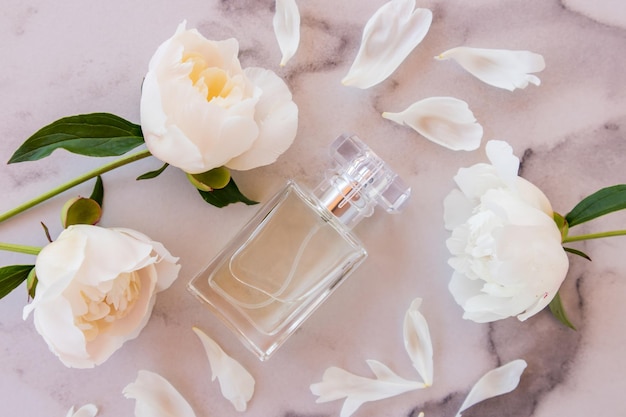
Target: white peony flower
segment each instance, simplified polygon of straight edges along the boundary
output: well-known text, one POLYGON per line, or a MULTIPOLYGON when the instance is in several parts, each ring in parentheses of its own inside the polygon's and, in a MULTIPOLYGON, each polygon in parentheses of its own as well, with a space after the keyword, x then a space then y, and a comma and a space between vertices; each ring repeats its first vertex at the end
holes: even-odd
POLYGON ((490 141, 487 145, 487 154, 491 164, 481 163, 468 168, 461 168, 454 179, 459 188, 452 191, 444 200, 444 218, 446 228, 453 233, 446 243, 453 257, 448 261, 454 270, 449 289, 457 302, 465 311, 463 317, 478 322, 489 322, 514 316, 523 321, 546 307, 556 294, 568 270, 568 259, 561 243, 561 234, 553 218, 553 211, 547 198, 536 186, 517 175, 519 163, 508 144, 500 141, 490 141))
POLYGON ((383 81, 394 72, 412 51, 424 38, 428 32, 432 21, 432 13, 429 9, 415 8, 415 0, 391 0, 380 7, 368 21, 364 28, 360 48, 354 61, 346 76, 341 80, 344 85, 365 89, 373 86, 383 81))
POLYGON ((402 112, 395 113, 389 112, 383 112, 382 117, 400 124, 410 127, 431 141, 452 150, 464 150, 468 151, 477 149, 480 145, 483 134, 483 128, 476 120, 467 103, 462 100, 451 97, 430 97, 414 103, 402 112))
POLYGON ((234 39, 219 41, 206 40, 196 29, 186 30, 184 21, 174 35, 160 46, 150 61, 149 70, 144 80, 141 101, 141 127, 149 150, 156 157, 191 174, 202 173, 221 166, 239 170, 245 170, 272 163, 290 146, 296 135, 298 109, 287 86, 274 72, 260 68, 249 68, 242 71, 238 57, 238 42, 234 39))
POLYGON ((34 325, 50 348, 67 367, 89 368, 102 363, 128 340, 137 337, 148 321, 156 299, 156 293, 169 287, 177 277, 180 267, 177 261, 160 243, 152 241, 145 235, 129 229, 109 229, 88 225, 73 225, 64 230, 55 241, 43 248, 37 257, 35 266, 38 282, 33 302, 24 308, 24 320, 34 311, 34 325))
POLYGON ((280 66, 285 66, 290 59, 294 56, 299 46, 300 38, 300 16, 298 7, 295 0, 276 0, 275 5, 276 8, 273 23, 274 30, 282 55, 280 66))
POLYGON ((529 83, 540 86, 540 79, 531 73, 541 72, 545 67, 545 62, 542 55, 528 51, 520 51, 463 47, 457 47, 441 53, 434 59, 443 60, 453 59, 458 62, 463 68, 482 81, 490 85, 512 91, 518 88, 522 89, 527 87, 529 83))

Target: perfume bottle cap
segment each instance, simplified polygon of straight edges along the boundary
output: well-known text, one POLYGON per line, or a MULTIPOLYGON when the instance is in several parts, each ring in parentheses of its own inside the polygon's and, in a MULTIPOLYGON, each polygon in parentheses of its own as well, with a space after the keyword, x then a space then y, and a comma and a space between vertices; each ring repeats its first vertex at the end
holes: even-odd
POLYGON ((350 227, 354 226, 359 220, 372 214, 376 206, 380 206, 390 213, 398 212, 408 199, 410 195, 410 188, 404 182, 384 161, 356 136, 344 134, 337 138, 331 145, 330 150, 331 156, 338 164, 325 181, 318 188, 316 194, 324 206, 328 209, 345 224, 350 227))

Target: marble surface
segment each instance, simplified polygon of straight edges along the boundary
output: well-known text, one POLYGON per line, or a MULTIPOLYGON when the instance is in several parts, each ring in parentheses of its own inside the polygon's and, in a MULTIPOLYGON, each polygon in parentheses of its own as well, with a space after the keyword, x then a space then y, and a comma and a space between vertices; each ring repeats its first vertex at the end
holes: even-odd
MULTIPOLYGON (((271 68, 287 80, 300 110, 299 132, 294 144, 274 165, 234 175, 241 189, 250 197, 264 202, 290 177, 312 186, 328 163, 325 146, 342 131, 359 134, 413 186, 413 199, 399 216, 376 215, 356 228, 371 256, 268 362, 260 363, 226 328, 186 291, 186 284, 257 209, 239 204, 220 210, 203 203, 178 170, 170 169, 157 179, 139 183, 133 178, 161 164, 150 158, 107 174, 104 225, 135 228, 164 243, 183 263, 180 279, 168 290, 160 294, 149 324, 138 338, 129 342, 101 366, 87 370, 68 369, 49 351, 30 320, 21 320, 27 294, 19 289, 0 301, 0 406, 6 416, 63 416, 73 404, 96 403, 102 417, 133 416, 134 402, 123 397, 121 391, 144 368, 167 377, 191 403, 198 416, 230 416, 238 414, 220 394, 203 351, 190 327, 197 324, 254 374, 258 386, 245 416, 315 417, 340 415, 341 400, 317 405, 308 385, 320 381, 324 370, 333 365, 370 377, 365 359, 378 359, 408 378, 413 370, 402 345, 401 320, 413 297, 423 297, 423 312, 430 325, 435 351, 435 383, 431 388, 364 405, 355 416, 453 416, 473 383, 488 370, 520 357, 529 363, 517 390, 469 409, 464 415, 490 417, 626 415, 624 398, 626 286, 625 237, 593 241, 577 245, 592 257, 593 263, 573 256, 562 296, 578 331, 566 330, 545 311, 524 323, 512 319, 486 325, 465 321, 446 288, 450 276, 442 217, 442 201, 453 185, 451 179, 459 167, 485 160, 484 144, 487 139, 506 139, 522 159, 522 175, 543 189, 557 211, 567 212, 580 198, 601 187, 626 182, 626 7, 620 0, 422 1, 418 5, 433 10, 433 26, 423 42, 387 81, 366 91, 340 85, 358 48, 362 27, 383 0, 301 0, 302 38, 298 54, 285 68, 279 68, 280 53, 272 31, 273 4, 271 0, 98 1, 86 0, 5 0, 0 15, 0 111, 0 160, 7 161, 15 149, 40 126, 67 115, 104 111, 138 122, 141 81, 153 51, 185 19, 210 39, 239 38, 243 65, 271 68), (446 95, 466 100, 485 129, 483 145, 475 152, 454 152, 435 145, 414 132, 379 117, 382 111, 399 111, 421 98, 446 95), (437 62, 431 57, 459 45, 493 48, 528 49, 544 55, 548 67, 539 75, 543 84, 511 93, 482 84, 452 62, 437 62)), ((0 211, 4 211, 68 179, 102 164, 102 160, 79 157, 60 151, 39 162, 0 166, 0 211)), ((43 246, 46 241, 39 222, 45 221, 54 237, 61 231, 57 213, 68 197, 91 193, 88 183, 0 225, 0 241, 43 246)), ((624 228, 626 217, 620 213, 582 227, 587 231, 624 228)), ((32 257, 0 252, 1 266, 32 261, 32 257)))

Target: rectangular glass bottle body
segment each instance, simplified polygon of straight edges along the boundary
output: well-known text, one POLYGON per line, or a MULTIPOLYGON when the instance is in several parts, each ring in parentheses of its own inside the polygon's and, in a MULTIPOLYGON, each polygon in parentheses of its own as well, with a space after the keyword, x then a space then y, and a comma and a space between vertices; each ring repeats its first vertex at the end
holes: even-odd
POLYGON ((189 283, 190 290, 219 316, 261 360, 267 359, 330 294, 339 283, 368 256, 360 242, 351 231, 313 197, 293 182, 289 182, 284 189, 265 205, 220 254, 189 283))

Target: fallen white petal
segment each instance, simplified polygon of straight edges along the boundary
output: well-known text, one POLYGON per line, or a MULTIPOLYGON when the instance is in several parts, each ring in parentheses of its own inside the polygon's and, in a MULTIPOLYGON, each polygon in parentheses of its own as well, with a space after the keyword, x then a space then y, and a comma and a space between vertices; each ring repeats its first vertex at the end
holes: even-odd
POLYGON ((425 384, 416 381, 412 381, 401 378, 385 365, 377 361, 368 359, 367 363, 377 379, 368 378, 356 375, 337 367, 328 368, 324 373, 322 382, 310 385, 311 392, 319 397, 316 402, 318 403, 331 401, 346 398, 339 417, 349 417, 364 403, 383 399, 399 395, 409 391, 425 388, 425 384))
POLYGON ((219 345, 201 330, 193 326, 193 330, 201 341, 208 357, 212 373, 212 380, 218 379, 222 395, 232 403, 237 411, 245 411, 247 407, 247 403, 251 398, 254 392, 255 380, 245 368, 238 362, 226 354, 219 345))
POLYGON ((484 400, 513 391, 518 385, 522 374, 527 365, 524 360, 518 359, 486 373, 473 387, 457 413, 456 417, 461 417, 461 413, 470 407, 484 400))
POLYGON ((380 7, 365 25, 359 51, 348 73, 342 80, 343 84, 364 89, 380 83, 393 73, 409 54, 423 39, 429 30, 432 20, 432 13, 429 9, 415 8, 415 0, 392 0, 380 7))
POLYGON ((434 58, 441 60, 453 59, 469 72, 482 81, 490 85, 512 91, 518 88, 524 89, 530 83, 540 86, 540 79, 531 73, 541 72, 545 67, 545 62, 542 55, 528 51, 520 51, 496 49, 488 49, 464 47, 457 47, 444 52, 434 58))
POLYGON ((187 401, 166 379, 159 375, 150 371, 140 370, 135 382, 130 384, 124 388, 123 393, 126 398, 135 399, 135 417, 195 417, 195 413, 187 401))
POLYGON ((276 0, 275 5, 276 9, 273 21, 274 32, 280 48, 282 55, 280 66, 285 66, 290 59, 294 56, 298 48, 300 40, 300 14, 295 0, 276 0))
POLYGON ((478 149, 483 135, 483 128, 476 120, 467 103, 462 100, 451 97, 431 97, 416 102, 400 113, 383 112, 382 116, 399 124, 410 127, 433 142, 453 150, 464 150, 468 151, 478 149))
POLYGON ((422 300, 421 298, 417 298, 412 303, 405 316, 403 328, 404 334, 404 341, 406 350, 413 363, 413 365, 420 375, 425 385, 430 387, 433 383, 433 347, 428 325, 424 317, 419 310, 422 300))
POLYGON ((518 157, 513 154, 513 149, 507 142, 495 140, 489 140, 486 145, 486 153, 489 160, 496 170, 499 176, 505 184, 511 187, 515 184, 518 175, 520 162, 518 157))
POLYGON ((73 405, 68 412, 66 417, 94 417, 98 414, 98 409, 95 405, 91 404, 87 404, 75 411, 73 405))

